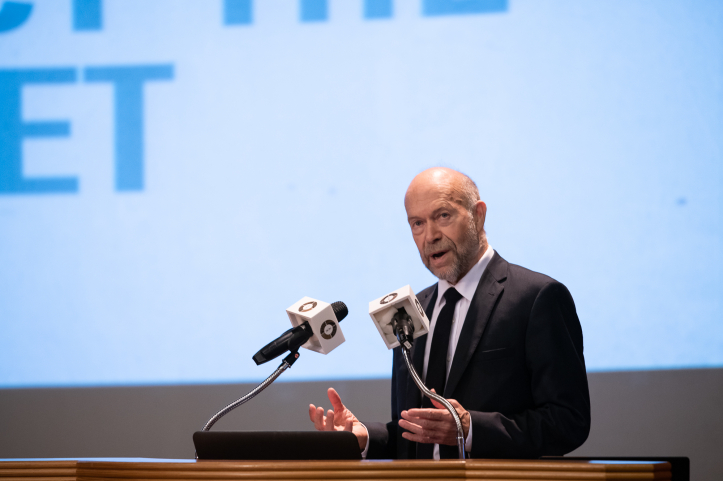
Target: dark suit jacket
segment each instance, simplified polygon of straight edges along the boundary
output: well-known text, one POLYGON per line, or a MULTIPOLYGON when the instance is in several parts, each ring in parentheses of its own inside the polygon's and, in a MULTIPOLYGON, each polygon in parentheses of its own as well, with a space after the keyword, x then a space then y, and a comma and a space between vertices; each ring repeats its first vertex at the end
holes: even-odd
MULTIPOLYGON (((535 458, 545 455, 563 455, 577 448, 587 439, 590 425, 590 405, 583 349, 583 336, 573 300, 565 286, 549 277, 509 263, 495 253, 480 279, 463 326, 445 388, 444 398, 455 399, 470 412, 473 433, 471 458, 535 458)), ((395 347, 393 355, 392 396, 392 421, 388 423, 365 423, 370 435, 368 459, 416 458, 416 444, 402 438, 398 422, 403 410, 421 406, 421 395, 410 376, 399 349, 395 347)), ((436 284, 419 293, 418 297, 431 320, 437 296, 436 284)), ((421 375, 427 335, 415 339, 412 356, 415 368, 421 375)), ((457 457, 456 447, 440 446, 441 457, 457 457)))

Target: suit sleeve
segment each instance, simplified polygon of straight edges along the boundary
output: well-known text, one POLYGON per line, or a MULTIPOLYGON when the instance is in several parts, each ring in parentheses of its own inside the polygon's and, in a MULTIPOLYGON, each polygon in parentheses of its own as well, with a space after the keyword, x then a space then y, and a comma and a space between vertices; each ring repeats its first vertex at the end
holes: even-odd
POLYGON ((583 350, 582 331, 571 295, 564 285, 553 281, 542 287, 536 297, 531 310, 525 340, 526 368, 530 376, 533 407, 517 413, 505 413, 470 411, 473 429, 472 458, 535 458, 546 455, 563 455, 579 447, 588 437, 590 425, 590 404, 583 350))

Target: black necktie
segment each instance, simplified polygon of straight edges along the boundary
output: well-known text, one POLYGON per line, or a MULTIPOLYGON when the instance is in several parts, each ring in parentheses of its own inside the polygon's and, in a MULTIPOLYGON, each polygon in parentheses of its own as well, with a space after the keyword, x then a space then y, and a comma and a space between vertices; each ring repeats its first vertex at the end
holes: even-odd
MULTIPOLYGON (((434 388, 436 393, 442 396, 446 383, 446 375, 447 357, 453 316, 457 301, 462 297, 456 289, 451 287, 444 294, 446 302, 438 316, 434 330, 428 363, 425 384, 430 390, 434 388)), ((417 444, 417 459, 433 459, 434 444, 417 444)), ((421 408, 432 408, 433 406, 430 400, 424 395, 421 408)), ((440 446, 440 457, 454 457, 442 452, 447 446, 440 446)))
MULTIPOLYGON (((453 316, 456 304, 462 296, 454 287, 450 287, 444 294, 446 302, 437 319, 433 335, 427 369, 427 373, 425 381, 426 386, 430 389, 434 388, 436 393, 442 396, 446 385, 447 359, 453 316)), ((424 397, 422 404, 423 408, 434 407, 428 398, 424 397)))

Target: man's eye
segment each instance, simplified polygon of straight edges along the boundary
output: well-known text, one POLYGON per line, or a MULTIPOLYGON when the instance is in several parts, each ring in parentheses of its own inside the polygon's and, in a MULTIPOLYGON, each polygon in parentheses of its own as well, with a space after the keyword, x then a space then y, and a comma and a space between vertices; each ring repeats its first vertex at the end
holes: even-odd
POLYGON ((443 218, 448 218, 450 216, 449 213, 445 213, 447 212, 443 213, 439 216, 443 218))

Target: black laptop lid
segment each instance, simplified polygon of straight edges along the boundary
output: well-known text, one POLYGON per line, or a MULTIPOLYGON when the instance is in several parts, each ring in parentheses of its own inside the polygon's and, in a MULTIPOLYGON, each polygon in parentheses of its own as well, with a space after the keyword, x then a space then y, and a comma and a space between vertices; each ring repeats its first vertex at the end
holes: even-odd
POLYGON ((268 431, 226 432, 222 431, 204 432, 194 432, 193 439, 198 459, 208 460, 361 460, 361 453, 356 436, 352 432, 286 431, 268 431))

